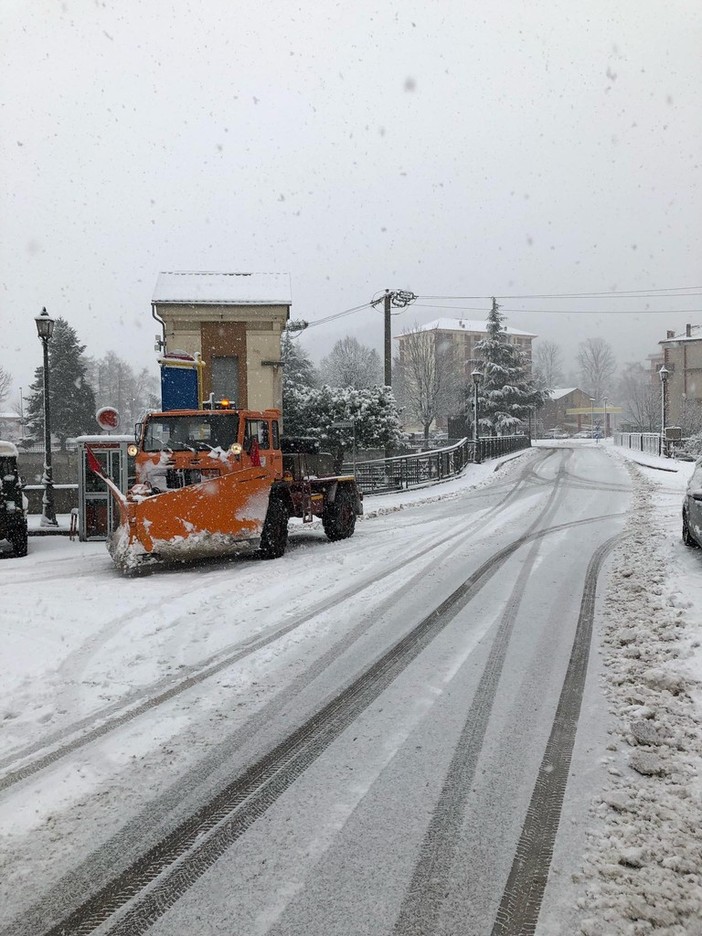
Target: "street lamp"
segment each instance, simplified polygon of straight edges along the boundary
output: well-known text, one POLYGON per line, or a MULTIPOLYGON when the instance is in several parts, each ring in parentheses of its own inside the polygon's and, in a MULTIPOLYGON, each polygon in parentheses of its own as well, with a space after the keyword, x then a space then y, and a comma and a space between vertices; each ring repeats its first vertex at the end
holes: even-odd
POLYGON ((660 455, 667 454, 667 446, 664 441, 666 422, 666 386, 669 375, 669 371, 664 364, 659 371, 659 375, 661 383, 661 432, 660 455))
POLYGON ((606 395, 603 399, 603 439, 607 439, 607 398, 606 395))
POLYGON ((480 371, 474 370, 471 375, 473 382, 473 397, 474 419, 473 433, 474 447, 474 461, 480 464, 481 458, 479 440, 479 409, 478 396, 479 386, 483 376, 480 371))
POLYGON ((590 397, 591 407, 591 430, 590 439, 594 438, 594 406, 595 398, 590 397))
POLYGON ((55 324, 44 306, 41 314, 35 317, 38 336, 43 346, 43 386, 44 408, 44 443, 45 453, 43 481, 44 487, 44 493, 42 501, 42 511, 41 526, 57 526, 54 501, 51 455, 51 433, 49 387, 49 366, 48 343, 52 336, 55 324))

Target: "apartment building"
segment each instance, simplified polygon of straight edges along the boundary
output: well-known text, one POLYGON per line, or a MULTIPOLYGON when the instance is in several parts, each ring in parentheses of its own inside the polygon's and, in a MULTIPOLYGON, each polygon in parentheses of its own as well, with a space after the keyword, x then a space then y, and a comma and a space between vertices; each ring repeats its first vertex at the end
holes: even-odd
MULTIPOLYGON (((456 361, 461 362, 466 376, 470 380, 470 375, 474 368, 480 365, 480 355, 476 348, 477 343, 487 336, 487 322, 461 319, 440 318, 419 327, 414 331, 434 333, 435 347, 451 348, 454 352, 456 361)), ((532 342, 537 336, 531 333, 506 326, 507 340, 522 351, 530 365, 532 358, 532 342)), ((399 347, 399 354, 401 361, 403 356, 403 343, 407 338, 407 334, 397 336, 399 347)))
POLYGON ((702 407, 702 325, 686 324, 684 332, 677 334, 673 331, 668 331, 666 339, 659 342, 662 349, 662 360, 668 372, 666 391, 666 425, 671 426, 682 425, 685 421, 686 412, 702 407))

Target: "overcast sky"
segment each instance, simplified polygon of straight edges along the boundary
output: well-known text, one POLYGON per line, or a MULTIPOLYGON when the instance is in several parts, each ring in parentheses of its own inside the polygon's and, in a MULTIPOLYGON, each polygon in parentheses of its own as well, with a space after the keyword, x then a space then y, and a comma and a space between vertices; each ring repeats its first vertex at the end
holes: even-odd
MULTIPOLYGON (((420 297, 497 296, 660 289, 701 285, 702 8, 696 0, 590 0, 586 3, 502 0, 493 6, 477 0, 315 2, 132 0, 0 0, 1 71, 0 362, 25 389, 41 356, 33 318, 44 307, 70 321, 93 356, 112 350, 140 365, 155 366, 150 300, 159 270, 291 272, 294 317, 313 321, 366 302, 386 287, 410 289, 420 297)), ((645 360, 668 329, 702 321, 700 295, 670 299, 503 300, 509 324, 557 341, 569 364, 580 340, 600 334, 611 341, 619 361, 645 360)), ((347 332, 382 350, 382 315, 369 309, 308 330, 300 339, 316 360, 347 332)), ((489 300, 420 300, 393 321, 395 332, 444 315, 485 318, 489 300)))

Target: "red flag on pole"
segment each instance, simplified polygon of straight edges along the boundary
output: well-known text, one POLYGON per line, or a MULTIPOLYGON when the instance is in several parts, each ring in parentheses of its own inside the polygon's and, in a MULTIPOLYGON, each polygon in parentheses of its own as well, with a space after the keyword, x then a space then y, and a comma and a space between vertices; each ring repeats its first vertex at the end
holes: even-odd
POLYGON ((88 445, 86 445, 86 456, 87 464, 91 471, 103 479, 105 478, 102 468, 97 458, 88 445))
POLYGON ((116 499, 122 503, 126 503, 126 498, 124 494, 110 477, 105 474, 99 461, 88 445, 86 444, 85 448, 86 452, 86 461, 89 469, 103 480, 103 481, 111 491, 116 499))

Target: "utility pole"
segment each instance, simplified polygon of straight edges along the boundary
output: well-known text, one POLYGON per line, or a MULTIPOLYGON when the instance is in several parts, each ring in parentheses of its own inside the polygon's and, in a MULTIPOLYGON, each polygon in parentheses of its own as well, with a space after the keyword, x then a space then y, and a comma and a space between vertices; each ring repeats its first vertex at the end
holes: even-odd
POLYGON ((391 312, 391 302, 393 294, 386 288, 384 300, 384 381, 386 386, 391 387, 392 383, 392 353, 391 312))
MULTIPOLYGON (((392 336, 391 323, 392 307, 404 308, 417 298, 415 294, 406 290, 386 290, 382 300, 384 304, 384 380, 386 386, 392 387, 392 336)), ((381 302, 380 298, 371 302, 371 306, 376 306, 381 302)))

